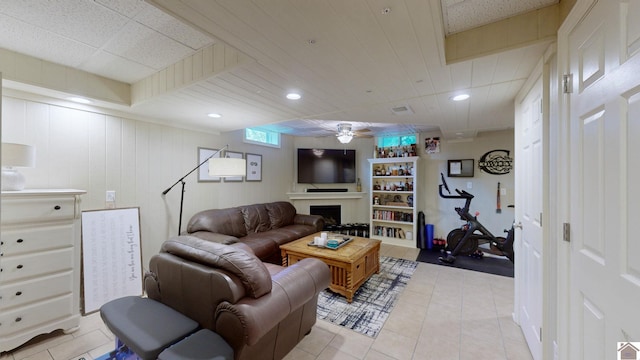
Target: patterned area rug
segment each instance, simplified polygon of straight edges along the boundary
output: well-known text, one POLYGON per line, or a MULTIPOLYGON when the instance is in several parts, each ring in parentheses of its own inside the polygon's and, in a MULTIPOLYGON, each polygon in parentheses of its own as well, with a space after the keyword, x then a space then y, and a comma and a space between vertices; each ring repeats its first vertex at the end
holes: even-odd
POLYGON ((351 304, 347 302, 345 297, 327 290, 320 293, 318 300, 318 318, 350 329, 373 338, 377 336, 395 304, 399 295, 403 291, 415 270, 418 263, 414 261, 381 256, 380 261, 380 272, 374 275, 357 290, 351 304))

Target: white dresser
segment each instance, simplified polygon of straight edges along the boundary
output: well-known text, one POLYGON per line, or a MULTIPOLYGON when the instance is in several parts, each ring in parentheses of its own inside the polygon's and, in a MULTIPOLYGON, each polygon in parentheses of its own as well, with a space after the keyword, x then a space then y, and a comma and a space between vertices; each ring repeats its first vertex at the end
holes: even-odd
POLYGON ((80 300, 80 195, 85 194, 83 190, 61 189, 3 191, 1 200, 0 257, 0 352, 14 349, 37 335, 50 332, 57 329, 72 331, 78 327, 80 316, 79 304, 80 300))

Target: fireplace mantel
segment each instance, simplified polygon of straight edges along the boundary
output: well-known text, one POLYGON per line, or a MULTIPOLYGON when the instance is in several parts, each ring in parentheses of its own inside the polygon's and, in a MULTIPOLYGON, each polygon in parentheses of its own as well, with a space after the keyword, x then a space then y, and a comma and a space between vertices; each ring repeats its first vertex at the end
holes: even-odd
POLYGON ((361 199, 368 193, 364 192, 290 192, 286 194, 290 200, 308 200, 331 199, 337 199, 341 200, 346 199, 361 199))

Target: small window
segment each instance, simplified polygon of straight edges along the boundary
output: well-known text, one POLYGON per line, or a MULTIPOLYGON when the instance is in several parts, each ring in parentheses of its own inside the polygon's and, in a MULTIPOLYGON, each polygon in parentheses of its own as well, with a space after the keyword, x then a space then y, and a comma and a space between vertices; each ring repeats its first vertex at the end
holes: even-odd
POLYGON ((417 138, 415 134, 411 135, 401 136, 394 136, 378 137, 378 147, 383 148, 388 147, 407 146, 417 144, 417 138))
POLYGON ((267 146, 280 148, 280 133, 273 131, 266 130, 255 128, 245 128, 245 138, 244 142, 254 144, 267 146))

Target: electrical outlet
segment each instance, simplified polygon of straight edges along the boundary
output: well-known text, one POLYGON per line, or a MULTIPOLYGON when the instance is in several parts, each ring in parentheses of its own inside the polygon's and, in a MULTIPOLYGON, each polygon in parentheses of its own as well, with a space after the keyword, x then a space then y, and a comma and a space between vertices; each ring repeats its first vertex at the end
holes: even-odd
POLYGON ((114 191, 106 191, 106 201, 109 202, 115 202, 116 198, 116 192, 114 191))
POLYGON ((472 189, 473 185, 472 182, 467 182, 467 189, 472 189))
POLYGON ((504 196, 505 195, 507 195, 507 189, 503 187, 503 188, 500 189, 500 194, 504 196))

